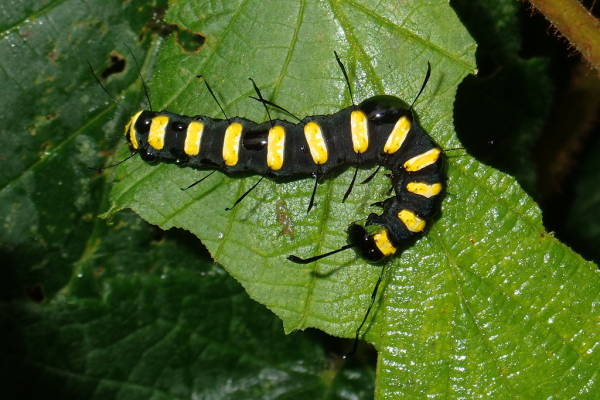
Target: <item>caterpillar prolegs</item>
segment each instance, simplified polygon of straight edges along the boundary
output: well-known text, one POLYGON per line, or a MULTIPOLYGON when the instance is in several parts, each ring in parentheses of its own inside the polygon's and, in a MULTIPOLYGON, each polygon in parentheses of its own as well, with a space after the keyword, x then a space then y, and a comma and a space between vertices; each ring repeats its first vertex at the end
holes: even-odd
MULTIPOLYGON (((191 117, 164 111, 143 110, 133 115, 124 132, 132 154, 139 154, 146 162, 169 161, 195 168, 220 170, 229 174, 254 173, 262 175, 274 178, 315 177, 315 185, 308 209, 312 207, 318 181, 325 174, 350 166, 378 165, 376 172, 364 182, 368 182, 383 165, 391 170, 393 196, 378 204, 383 210, 381 214, 373 213, 369 215, 364 225, 352 224, 348 229, 348 244, 334 251, 306 259, 291 255, 287 259, 296 263, 309 263, 353 247, 360 256, 372 263, 378 263, 391 256, 424 232, 427 223, 435 214, 443 186, 441 150, 413 117, 412 106, 406 108, 401 100, 393 96, 379 95, 365 100, 330 115, 307 116, 294 123, 277 119, 256 123, 240 117, 217 119, 199 115, 191 117)), ((357 330, 354 347, 350 354, 355 352, 360 331, 367 318, 386 270, 384 266, 373 293, 371 303, 362 323, 357 330)), ((266 107, 285 109, 264 99, 255 84, 259 102, 266 107)), ((351 87, 344 67, 336 53, 336 58, 344 75, 352 99, 351 87)), ((426 86, 431 70, 430 65, 416 100, 426 86)), ((356 169, 354 177, 342 202, 350 195, 356 176, 356 169)), ((234 207, 256 186, 255 185, 235 202, 234 207)), ((208 89, 216 102, 216 97, 205 80, 208 89)))

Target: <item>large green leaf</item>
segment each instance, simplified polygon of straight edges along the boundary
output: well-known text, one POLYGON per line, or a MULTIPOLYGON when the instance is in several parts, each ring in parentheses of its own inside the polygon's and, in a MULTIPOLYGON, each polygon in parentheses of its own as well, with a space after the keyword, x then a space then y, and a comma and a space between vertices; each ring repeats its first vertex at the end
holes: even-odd
MULTIPOLYGON (((598 335, 598 306, 596 298, 600 283, 595 267, 571 252, 543 229, 539 209, 511 178, 483 166, 464 154, 447 154, 447 195, 428 235, 397 257, 364 336, 379 349, 377 392, 379 396, 489 393, 496 397, 567 397, 584 390, 593 391, 598 335)), ((246 78, 253 77, 266 97, 299 116, 331 113, 350 104, 344 80, 331 53, 336 49, 347 64, 357 100, 381 93, 396 95, 410 103, 416 95, 428 61, 434 66, 431 81, 414 107, 423 126, 444 149, 457 146, 452 127, 452 106, 457 86, 466 75, 475 71, 473 56, 475 46, 447 4, 418 3, 389 5, 353 2, 266 3, 249 1, 212 4, 180 2, 173 4, 168 15, 172 23, 206 36, 206 47, 194 55, 183 53, 172 39, 164 44, 151 86, 154 107, 185 114, 219 116, 218 107, 195 76, 201 74, 208 79, 228 114, 263 121, 266 117, 261 105, 247 98, 254 93, 246 78)), ((126 207, 165 229, 179 226, 199 236, 215 258, 244 286, 250 295, 281 317, 287 332, 312 326, 338 336, 352 337, 363 316, 380 269, 347 252, 304 267, 285 261, 288 253, 309 256, 340 247, 345 241, 345 227, 377 210, 369 205, 384 198, 389 183, 385 177, 355 190, 346 204, 340 201, 350 181, 351 170, 331 177, 318 188, 318 207, 306 216, 312 180, 263 183, 232 211, 224 211, 259 178, 216 175, 187 191, 179 191, 205 174, 167 164, 149 166, 138 160, 119 167, 119 180, 113 191, 113 212, 126 207)))
MULTIPOLYGON (((101 175, 86 168, 100 165, 122 140, 127 115, 108 99, 91 75, 85 59, 90 61, 108 91, 132 112, 138 109, 144 93, 125 41, 136 54, 144 76, 151 75, 161 37, 159 2, 17 0, 2 8, 0 151, 0 258, 0 392, 3 398, 308 398, 371 398, 373 371, 360 355, 342 363, 343 348, 311 330, 283 337, 280 320, 261 305, 251 303, 239 285, 208 260, 196 238, 182 230, 161 231, 123 210, 112 217, 110 226, 96 216, 107 208, 113 170, 101 175)), ((598 332, 598 281, 595 269, 543 231, 538 211, 510 178, 489 170, 459 151, 447 154, 448 188, 442 208, 427 235, 395 261, 365 333, 380 349, 377 395, 390 398, 442 395, 448 397, 595 398, 598 332)), ((245 96, 253 93, 246 77, 253 76, 269 98, 299 115, 334 112, 350 104, 345 85, 331 52, 336 49, 348 67, 358 101, 374 93, 392 93, 411 103, 422 80, 427 60, 434 65, 432 80, 415 107, 422 124, 446 148, 458 145, 451 128, 455 85, 474 68, 470 43, 453 14, 445 3, 410 5, 327 3, 294 5, 296 14, 283 2, 232 4, 215 3, 210 14, 193 5, 175 13, 181 27, 207 34, 207 46, 198 53, 183 55, 170 38, 162 48, 151 94, 154 106, 185 113, 219 116, 219 111, 195 73, 203 72, 230 113, 265 121, 265 110, 245 96), (284 40, 291 18, 294 34, 288 42, 284 40)), ((149 212, 165 221, 169 206, 204 206, 188 223, 210 237, 205 242, 256 298, 284 316, 285 329, 314 325, 349 338, 362 318, 380 267, 363 263, 351 252, 303 270, 283 259, 290 252, 309 256, 345 243, 344 228, 375 210, 368 205, 387 196, 388 180, 382 175, 378 181, 356 188, 348 204, 339 204, 351 173, 328 177, 319 189, 317 208, 305 216, 311 181, 265 182, 230 215, 221 211, 259 177, 228 179, 219 173, 184 194, 179 189, 207 173, 165 166, 148 166, 133 159, 117 174, 138 181, 147 202, 165 200, 149 212), (180 180, 162 190, 167 180, 180 180), (252 236, 253 220, 260 231, 252 236), (158 175, 157 183, 144 175, 158 175)), ((541 126, 543 115, 534 116, 537 107, 521 108, 526 95, 548 96, 531 81, 545 73, 539 66, 519 82, 508 79, 507 101, 489 90, 481 91, 482 104, 501 105, 492 119, 518 125, 526 113, 541 126)), ((469 33, 486 32, 508 48, 518 47, 502 28, 514 26, 511 0, 481 1, 504 15, 472 11, 469 33)), ((489 152, 519 160, 519 176, 529 176, 521 155, 493 147, 489 152)), ((584 218, 588 227, 598 226, 590 209, 582 206, 584 218)), ((123 144, 115 160, 127 155, 123 144)))
MULTIPOLYGON (((474 45, 448 6, 370 10, 368 6, 309 3, 302 6, 294 3, 274 8, 262 3, 229 4, 230 10, 205 10, 200 4, 195 14, 204 15, 213 12, 193 25, 182 18, 171 21, 185 28, 200 32, 208 38, 203 51, 192 56, 181 51, 172 38, 163 46, 151 87, 155 107, 192 115, 201 112, 219 116, 218 107, 196 76, 201 74, 207 78, 223 103, 226 113, 261 120, 266 117, 264 107, 247 97, 254 92, 247 79, 250 74, 269 99, 298 115, 331 113, 350 104, 343 76, 333 56, 334 49, 346 60, 355 86, 355 96, 362 99, 377 93, 395 94, 412 102, 423 80, 429 61, 434 71, 431 81, 415 106, 423 125, 445 147, 458 145, 452 138, 452 105, 456 86, 474 67, 470 65, 474 45), (420 32, 410 26, 420 26, 437 19, 439 28, 456 34, 442 36, 440 31, 420 32), (345 33, 336 40, 336 31, 345 33)), ((146 165, 139 160, 120 166, 118 181, 112 194, 115 209, 130 207, 147 220, 164 228, 179 227, 189 230, 201 238, 215 259, 225 266, 245 287, 252 297, 264 303, 282 318, 287 331, 313 326, 338 335, 351 336, 361 318, 380 268, 366 263, 350 252, 307 266, 296 265, 284 259, 289 254, 311 255, 339 247, 346 239, 345 230, 352 221, 361 220, 377 209, 369 205, 385 198, 390 182, 382 173, 378 182, 358 187, 347 202, 342 204, 341 199, 351 179, 352 171, 332 177, 318 188, 316 209, 305 215, 314 182, 310 179, 285 183, 273 181, 262 184, 232 212, 224 210, 257 181, 258 177, 230 178, 220 174, 187 191, 178 190, 199 179, 199 172, 166 164, 155 166, 146 165)), ((180 12, 175 6, 168 14, 174 19, 180 12)))

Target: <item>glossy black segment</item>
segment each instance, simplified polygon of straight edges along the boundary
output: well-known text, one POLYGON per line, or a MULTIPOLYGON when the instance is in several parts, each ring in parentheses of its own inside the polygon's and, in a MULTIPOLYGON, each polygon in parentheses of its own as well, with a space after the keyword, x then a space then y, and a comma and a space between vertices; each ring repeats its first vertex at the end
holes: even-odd
POLYGON ((348 241, 349 245, 355 246, 360 255, 367 260, 373 263, 380 263, 385 257, 375 243, 374 236, 369 234, 365 228, 356 224, 351 224, 347 231, 348 235, 348 241))
POLYGON ((256 130, 252 131, 247 131, 242 134, 242 145, 244 149, 252 151, 259 151, 265 148, 268 142, 268 130, 256 130))
POLYGON ((138 117, 135 124, 135 129, 138 134, 147 134, 149 131, 151 126, 152 120, 156 115, 152 112, 148 111, 143 111, 138 117))
POLYGON ((396 97, 387 95, 380 95, 367 99, 359 104, 358 108, 364 112, 370 122, 376 125, 396 123, 401 116, 406 116, 412 121, 412 115, 410 111, 405 108, 402 101, 396 97))
POLYGON ((176 164, 181 165, 187 164, 189 160, 189 156, 182 150, 181 149, 171 148, 169 151, 172 156, 174 157, 175 161, 176 164))
POLYGON ((156 161, 157 157, 152 151, 148 151, 147 149, 140 149, 139 153, 141 158, 146 162, 150 162, 149 163, 156 161))
POLYGON ((189 124, 178 121, 175 121, 170 124, 170 129, 175 132, 183 132, 187 130, 188 125, 189 124))

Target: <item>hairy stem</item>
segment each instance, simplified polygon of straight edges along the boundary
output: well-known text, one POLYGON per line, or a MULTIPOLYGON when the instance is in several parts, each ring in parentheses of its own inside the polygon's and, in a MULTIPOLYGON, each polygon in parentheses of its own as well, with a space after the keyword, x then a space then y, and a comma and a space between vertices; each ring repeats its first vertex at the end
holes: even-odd
POLYGON ((576 0, 530 0, 531 4, 541 12, 553 25, 593 66, 598 71, 600 71, 600 22, 576 0))

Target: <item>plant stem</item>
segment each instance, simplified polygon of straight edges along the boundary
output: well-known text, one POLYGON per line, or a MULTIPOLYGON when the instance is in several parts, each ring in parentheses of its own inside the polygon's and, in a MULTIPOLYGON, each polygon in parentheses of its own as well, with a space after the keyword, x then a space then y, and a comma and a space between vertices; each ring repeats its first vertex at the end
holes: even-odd
POLYGON ((530 0, 530 3, 541 12, 562 35, 567 38, 572 45, 590 62, 597 71, 600 71, 600 22, 595 18, 576 0, 530 0))

